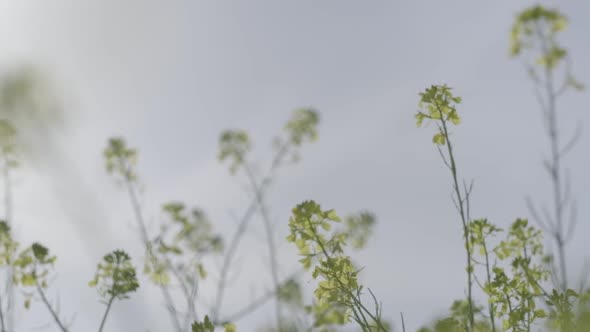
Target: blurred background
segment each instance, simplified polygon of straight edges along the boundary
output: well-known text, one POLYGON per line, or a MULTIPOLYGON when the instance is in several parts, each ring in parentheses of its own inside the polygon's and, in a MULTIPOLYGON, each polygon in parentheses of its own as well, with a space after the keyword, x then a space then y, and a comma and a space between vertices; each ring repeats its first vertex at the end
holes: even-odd
MULTIPOLYGON (((403 311, 409 332, 446 312, 452 301, 464 296, 464 261, 461 231, 451 199, 451 180, 431 142, 430 131, 415 127, 418 93, 432 84, 448 83, 463 100, 459 110, 464 123, 452 131, 461 174, 474 182, 471 213, 505 227, 517 217, 529 218, 524 196, 531 194, 542 201, 549 201, 549 183, 540 162, 548 147, 531 83, 521 61, 509 58, 509 32, 516 13, 534 2, 496 1, 487 3, 468 1, 269 1, 40 1, 0 1, 0 83, 32 86, 33 100, 1 114, 16 123, 23 162, 13 175, 13 234, 23 245, 40 240, 58 257, 55 277, 48 291, 75 332, 96 329, 104 307, 87 283, 94 274, 97 260, 116 247, 130 252, 141 271, 142 249, 127 196, 106 173, 102 153, 110 136, 122 136, 139 151, 138 169, 143 189, 140 199, 148 222, 156 229, 162 203, 176 199, 205 210, 215 230, 228 237, 251 200, 243 176, 232 176, 217 159, 219 134, 228 127, 247 130, 253 141, 253 159, 267 166, 272 156, 272 140, 297 107, 314 107, 320 112, 319 141, 301 148, 301 162, 281 170, 267 195, 270 216, 277 221, 278 255, 282 277, 298 269, 294 246, 284 240, 292 207, 309 198, 344 215, 366 209, 375 213, 378 223, 366 249, 352 255, 364 268, 360 279, 383 301, 383 314, 399 329, 399 313, 403 311)), ((224 310, 234 311, 265 291, 268 281, 266 247, 261 243, 262 224, 257 220, 237 255, 235 271, 224 302, 224 310)), ((567 161, 578 202, 579 226, 567 251, 573 284, 590 256, 589 138, 587 129, 567 161)), ((110 331, 170 331, 169 320, 158 290, 146 281, 131 299, 116 303, 106 329, 110 331)), ((543 1, 546 6, 559 8, 571 21, 561 40, 571 55, 573 73, 582 83, 590 84, 589 2, 543 1)), ((568 93, 559 103, 565 132, 578 122, 589 125, 588 92, 568 93)), ((17 301, 16 331, 29 331, 52 322, 50 316, 38 302, 27 313, 17 301)), ((201 311, 213 302, 219 259, 208 262, 209 278, 199 288, 201 311)), ((235 323, 240 331, 252 331, 269 323, 270 303, 235 323)), ((306 300, 311 298, 310 274, 304 276, 306 300)))

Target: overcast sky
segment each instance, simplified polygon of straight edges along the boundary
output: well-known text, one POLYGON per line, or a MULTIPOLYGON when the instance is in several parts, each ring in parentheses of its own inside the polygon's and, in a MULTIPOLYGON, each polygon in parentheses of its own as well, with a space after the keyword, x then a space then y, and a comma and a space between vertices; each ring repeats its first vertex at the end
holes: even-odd
MULTIPOLYGON (((529 217, 524 200, 527 194, 548 202, 550 185, 539 161, 548 148, 531 85, 521 61, 508 58, 508 33, 516 13, 532 3, 528 1, 368 1, 328 0, 270 1, 45 1, 0 1, 0 67, 7 68, 28 62, 39 66, 50 76, 69 116, 66 125, 48 139, 45 156, 19 172, 15 191, 17 231, 24 244, 39 239, 58 255, 57 278, 48 294, 59 297, 64 317, 76 316, 72 331, 95 330, 103 308, 94 291, 86 286, 101 255, 117 247, 141 254, 126 196, 106 175, 101 154, 109 136, 122 135, 140 151, 140 175, 145 186, 144 205, 148 219, 157 221, 159 205, 175 199, 204 208, 219 231, 232 234, 233 216, 242 214, 248 202, 241 177, 233 178, 216 159, 218 134, 228 127, 248 130, 254 140, 255 156, 264 162, 271 158, 271 141, 295 108, 315 106, 321 114, 320 140, 302 150, 302 162, 282 170, 268 197, 273 217, 280 224, 278 237, 285 237, 291 207, 309 198, 344 215, 365 209, 375 212, 379 224, 368 248, 354 257, 365 266, 361 280, 383 301, 383 313, 399 327, 399 312, 404 312, 409 332, 437 317, 464 294, 464 259, 460 224, 450 199, 451 180, 431 140, 433 128, 415 128, 418 93, 432 84, 447 83, 465 100, 459 109, 465 121, 452 132, 462 177, 475 180, 471 213, 505 227, 517 217, 529 217)), ((590 143, 587 130, 567 162, 574 178, 573 189, 578 199, 580 222, 576 235, 567 250, 572 274, 577 277, 582 262, 590 257, 589 187, 590 143)), ((130 301, 116 303, 108 328, 112 331, 167 331, 169 321, 158 292, 146 283, 130 301)), ((561 40, 570 51, 575 75, 581 82, 590 83, 590 3, 584 1, 559 2, 559 7, 572 21, 561 40)), ((264 263, 264 247, 256 246, 256 231, 240 252, 240 278, 228 292, 226 311, 249 302, 251 285, 260 294, 269 279, 263 270, 250 268, 264 263)), ((572 129, 576 121, 589 124, 588 92, 571 92, 560 101, 564 132, 572 129)), ((293 247, 283 242, 279 251, 282 277, 297 268, 293 247)), ((271 312, 269 307, 237 323, 240 331, 251 331, 265 322, 271 312)), ((50 321, 49 316, 35 303, 32 320, 19 325, 23 331, 50 321)), ((202 286, 203 297, 211 299, 213 282, 202 286)))

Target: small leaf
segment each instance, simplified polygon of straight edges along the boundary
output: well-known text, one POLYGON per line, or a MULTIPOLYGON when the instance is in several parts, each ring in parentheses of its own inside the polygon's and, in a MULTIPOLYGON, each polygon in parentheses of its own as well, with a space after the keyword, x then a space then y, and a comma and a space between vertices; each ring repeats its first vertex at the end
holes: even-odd
POLYGON ((224 331, 227 332, 236 332, 236 327, 234 323, 227 323, 225 324, 224 325, 224 331))
POLYGON ((437 144, 438 145, 443 145, 447 142, 446 141, 444 134, 440 133, 438 133, 433 136, 433 143, 437 144))

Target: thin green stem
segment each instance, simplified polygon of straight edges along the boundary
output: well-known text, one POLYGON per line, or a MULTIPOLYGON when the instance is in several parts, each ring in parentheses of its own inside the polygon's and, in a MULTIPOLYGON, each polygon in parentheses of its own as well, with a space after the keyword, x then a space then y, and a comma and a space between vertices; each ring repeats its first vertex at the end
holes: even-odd
MULTIPOLYGON (((3 170, 4 188, 5 221, 9 227, 12 227, 13 206, 12 187, 10 167, 10 158, 6 150, 4 148, 2 154, 4 166, 3 170)), ((7 270, 6 283, 5 287, 7 292, 6 319, 7 320, 6 325, 8 330, 13 330, 14 320, 14 297, 15 297, 13 281, 13 267, 9 263, 6 267, 7 270)), ((2 328, 4 329, 4 324, 2 324, 2 328)), ((1 307, 0 306, 0 311, 3 311, 1 307)))
MULTIPOLYGON (((531 311, 527 310, 525 314, 526 315, 525 324, 525 325, 527 332, 530 332, 531 315, 531 311)), ((526 243, 526 241, 523 241, 523 252, 524 262, 526 263, 527 267, 525 267, 525 270, 528 270, 528 253, 526 243)), ((531 300, 525 297, 526 296, 521 296, 522 300, 521 306, 526 306, 526 301, 530 301, 531 300)), ((528 277, 527 280, 529 279, 528 277)))
MULTIPOLYGON (((491 276, 489 258, 489 253, 487 247, 486 240, 485 242, 485 237, 482 236, 483 240, 482 246, 483 248, 485 258, 486 276, 488 285, 491 284, 491 276)), ((496 332, 495 319, 495 315, 494 304, 489 302, 488 307, 488 308, 490 319, 492 330, 492 332, 496 332)))
MULTIPOLYGON (((355 313, 355 305, 362 319, 363 317, 362 323, 358 321, 364 332, 365 328, 371 327, 369 323, 364 315, 365 314, 371 318, 377 324, 380 331, 388 332, 387 330, 383 325, 380 318, 374 315, 365 307, 361 301, 359 296, 348 289, 348 286, 343 283, 338 275, 331 275, 338 283, 341 289, 345 291, 350 299, 354 302, 354 306, 351 307, 355 313)), ((325 247, 322 240, 319 237, 310 219, 307 219, 308 224, 313 236, 321 251, 324 255, 328 261, 333 259, 325 247)))
MULTIPOLYGON (((253 199, 239 223, 237 229, 229 243, 229 247, 223 258, 219 279, 217 285, 216 297, 212 312, 213 321, 219 321, 221 309, 225 291, 227 287, 227 280, 230 266, 240 242, 254 213, 259 205, 258 196, 253 199)), ((272 174, 281 164, 291 145, 286 143, 280 146, 280 148, 273 159, 268 175, 264 177, 264 179, 258 187, 258 192, 263 193, 272 181, 272 174)))
POLYGON ((0 327, 2 332, 7 332, 5 325, 4 318, 4 313, 2 307, 2 297, 0 292, 0 327))
MULTIPOLYGON (((137 223, 140 228, 140 234, 148 255, 147 259, 151 263, 153 268, 156 269, 155 262, 153 260, 154 255, 152 246, 151 245, 138 199, 134 189, 133 180, 130 175, 130 167, 126 162, 124 158, 120 158, 119 160, 121 167, 125 170, 123 173, 125 183, 137 223)), ((165 285, 159 284, 159 287, 163 295, 165 301, 173 324, 177 332, 183 332, 182 328, 176 312, 175 305, 169 290, 165 285)))
POLYGON ((108 315, 113 302, 116 296, 112 295, 109 300, 106 307, 105 311, 102 318, 100 326, 98 331, 101 332, 102 332, 108 315))
POLYGON ((443 134, 445 138, 447 148, 450 161, 450 168, 453 180, 453 188, 456 195, 457 203, 463 228, 463 233, 466 251, 467 271, 468 300, 469 312, 469 319, 470 331, 473 331, 475 323, 474 320, 474 308, 472 296, 473 275, 472 255, 471 246, 469 242, 469 236, 468 223, 465 212, 464 201, 458 182, 457 168, 449 135, 444 114, 438 105, 435 102, 435 106, 439 112, 442 126, 443 134))
MULTIPOLYGON (((565 249, 566 241, 564 233, 563 216, 564 203, 562 195, 562 183, 561 174, 562 170, 560 148, 560 139, 558 127, 558 120, 556 106, 556 93, 554 85, 553 68, 547 64, 544 68, 544 88, 546 96, 546 111, 543 115, 545 116, 547 134, 549 138, 550 150, 550 161, 548 168, 552 184, 552 188, 554 211, 554 221, 552 227, 549 231, 557 245, 560 275, 559 279, 559 287, 563 291, 567 290, 568 285, 567 274, 567 263, 565 257, 565 249)), ((539 38, 542 55, 548 54, 550 51, 546 43, 541 27, 537 24, 536 29, 537 37, 539 38)))
MULTIPOLYGON (((274 290, 279 288, 278 265, 276 255, 276 246, 274 242, 274 235, 272 231, 272 225, 264 202, 263 193, 254 176, 250 168, 246 165, 245 169, 251 185, 254 190, 256 200, 263 222, 267 238, 267 242, 270 267, 274 290)), ((282 326, 282 319, 280 298, 276 297, 275 313, 275 317, 278 329, 280 330, 282 326)))
POLYGON ((36 287, 37 291, 46 307, 47 308, 56 324, 62 332, 66 332, 68 331, 64 324, 61 321, 57 313, 51 305, 38 281, 36 283, 36 287))

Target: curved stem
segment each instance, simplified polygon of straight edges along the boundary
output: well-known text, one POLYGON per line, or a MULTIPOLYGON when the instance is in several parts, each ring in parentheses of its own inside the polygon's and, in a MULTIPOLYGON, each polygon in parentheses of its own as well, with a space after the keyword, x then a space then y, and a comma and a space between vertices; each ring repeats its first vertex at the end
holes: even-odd
MULTIPOLYGON (((5 149, 2 154, 4 166, 3 170, 4 188, 5 221, 9 227, 12 227, 13 206, 11 174, 10 169, 10 157, 5 149)), ((7 265, 7 272, 5 288, 7 292, 6 319, 6 328, 9 330, 13 330, 14 320, 14 288, 12 279, 13 269, 11 265, 7 265)), ((4 331, 4 322, 2 322, 2 328, 4 331)), ((0 306, 0 312, 4 311, 0 306)))
MULTIPOLYGON (((240 242, 247 228, 247 227, 259 204, 258 196, 253 199, 239 223, 237 229, 229 243, 229 248, 224 256, 220 273, 219 280, 217 284, 217 293, 215 303, 212 310, 213 321, 219 321, 219 318, 224 296, 225 290, 227 286, 227 280, 230 266, 240 242)), ((272 181, 272 174, 281 164, 291 145, 286 143, 281 145, 281 146, 274 157, 267 175, 258 187, 258 192, 262 194, 271 183, 272 181)))
MULTIPOLYGON (((139 202, 133 185, 133 181, 129 174, 130 168, 122 157, 118 160, 126 171, 124 174, 124 179, 136 220, 140 228, 141 236, 142 240, 147 251, 148 257, 147 256, 148 261, 155 265, 152 259, 153 255, 152 248, 149 238, 139 202)), ((169 311, 170 317, 177 332, 183 332, 180 322, 178 318, 173 300, 169 290, 166 286, 160 284, 159 286, 169 311)))
MULTIPOLYGON (((249 167, 245 167, 247 175, 254 190, 256 200, 263 222, 267 238, 267 242, 272 280, 274 289, 278 289, 279 287, 278 265, 276 255, 276 246, 274 242, 274 235, 272 231, 272 225, 265 204, 262 191, 249 167)), ((281 308, 280 300, 276 297, 275 316, 278 330, 280 330, 282 325, 281 308)))
POLYGON ((67 329, 60 319, 56 312, 49 302, 42 288, 38 282, 36 282, 36 287, 37 291, 46 307, 57 325, 62 332, 67 332, 67 329))
POLYGON ((2 298, 0 293, 0 324, 1 332, 7 332, 7 330, 5 326, 4 318, 4 314, 3 310, 1 306, 2 306, 2 298))
POLYGON ((217 294, 215 303, 212 312, 213 321, 218 321, 225 290, 227 286, 227 280, 230 266, 237 249, 239 243, 246 230, 249 221, 256 209, 256 203, 254 200, 248 208, 241 220, 236 231, 233 236, 228 249, 224 256, 220 273, 219 280, 217 284, 217 294))

